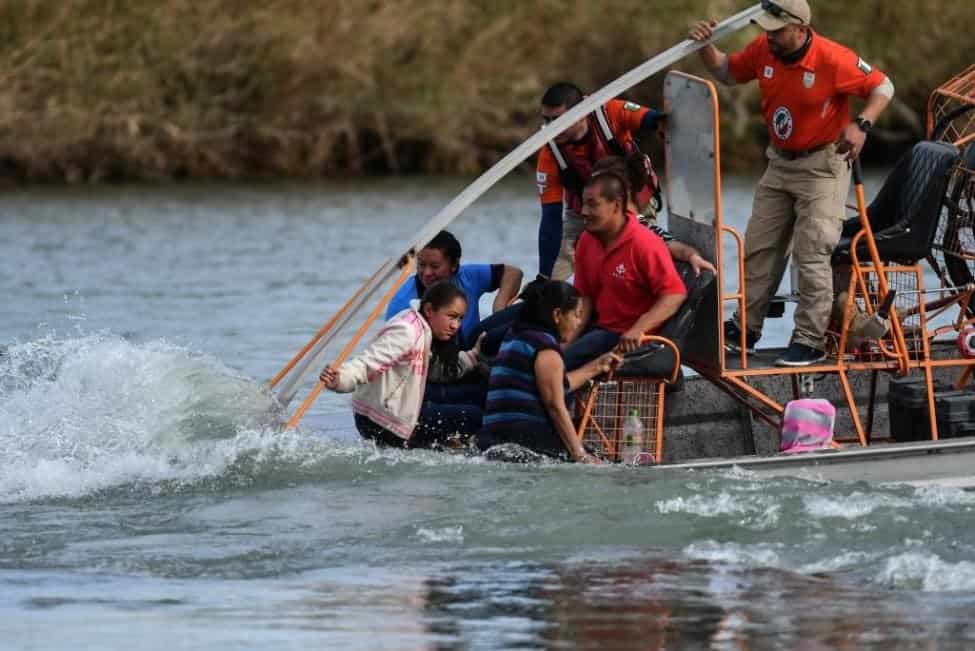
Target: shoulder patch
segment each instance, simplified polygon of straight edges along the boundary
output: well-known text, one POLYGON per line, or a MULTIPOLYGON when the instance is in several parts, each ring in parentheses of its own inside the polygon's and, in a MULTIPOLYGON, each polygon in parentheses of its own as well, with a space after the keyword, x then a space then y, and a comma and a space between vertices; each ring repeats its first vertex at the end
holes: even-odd
POLYGON ((635 112, 641 110, 642 106, 638 104, 633 102, 628 101, 624 103, 623 108, 628 111, 635 112))
POLYGON ((872 71, 872 67, 866 62, 861 58, 858 57, 857 66, 860 71, 865 75, 869 75, 872 71))
POLYGON ((544 195, 546 191, 548 186, 547 173, 543 172, 536 172, 536 182, 538 189, 540 195, 544 195))

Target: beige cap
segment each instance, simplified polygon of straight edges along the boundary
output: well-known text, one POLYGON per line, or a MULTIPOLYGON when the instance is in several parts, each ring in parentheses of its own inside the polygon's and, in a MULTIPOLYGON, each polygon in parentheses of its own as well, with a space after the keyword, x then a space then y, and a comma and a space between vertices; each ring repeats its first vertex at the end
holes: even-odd
POLYGON ((796 24, 809 25, 811 21, 811 12, 807 0, 763 0, 762 5, 765 10, 752 21, 767 31, 774 31, 782 28, 788 24, 796 24))

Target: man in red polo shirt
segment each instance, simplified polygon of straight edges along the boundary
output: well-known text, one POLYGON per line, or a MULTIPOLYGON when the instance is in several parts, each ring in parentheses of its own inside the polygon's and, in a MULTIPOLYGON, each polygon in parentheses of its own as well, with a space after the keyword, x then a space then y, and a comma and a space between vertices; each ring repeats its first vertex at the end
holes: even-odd
MULTIPOLYGON (((814 32, 810 25, 811 13, 806 0, 762 0, 765 11, 754 20, 765 31, 741 51, 727 56, 710 43, 698 52, 714 77, 724 84, 735 84, 758 80, 762 109, 771 141, 766 153, 769 163, 755 193, 752 212, 745 235, 746 341, 749 348, 759 339, 768 304, 780 284, 790 252, 798 271, 799 299, 790 346, 776 364, 787 366, 807 366, 825 359, 825 335, 834 294, 830 256, 840 237, 850 179, 849 161, 858 156, 871 127, 893 97, 894 87, 884 74, 870 66, 853 51, 814 32), (854 95, 867 100, 855 121, 850 122, 850 97, 854 95)), ((740 342, 742 317, 738 314, 724 325, 726 343, 740 342)), ((712 38, 714 20, 692 27, 688 37, 702 42, 712 38)))
POLYGON ((686 297, 686 288, 662 239, 641 225, 634 214, 627 212, 627 190, 625 180, 611 171, 590 176, 583 191, 581 211, 584 229, 576 248, 575 286, 582 296, 582 325, 589 323, 590 328, 563 351, 566 369, 571 370, 616 347, 624 353, 638 349, 643 334, 651 334, 676 312, 686 297))

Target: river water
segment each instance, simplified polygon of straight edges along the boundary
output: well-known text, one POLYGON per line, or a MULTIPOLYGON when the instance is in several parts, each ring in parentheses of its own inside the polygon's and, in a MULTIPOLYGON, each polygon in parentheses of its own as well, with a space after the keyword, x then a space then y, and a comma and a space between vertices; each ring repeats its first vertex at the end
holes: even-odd
MULTIPOLYGON (((975 646, 974 495, 952 489, 755 479, 742 472, 653 477, 641 469, 511 465, 427 452, 380 452, 357 441, 344 396, 324 395, 297 431, 281 432, 262 386, 375 268, 463 185, 463 180, 415 178, 361 183, 32 189, 0 195, 0 351, 0 648, 9 649, 474 648, 803 649, 966 649, 975 646)), ((455 224, 470 261, 508 261, 534 273, 537 208, 530 179, 514 178, 494 189, 455 224)), ((753 179, 732 179, 727 188, 726 218, 741 228, 747 216, 753 179)), ((766 340, 783 343, 788 333, 774 322, 766 340)))

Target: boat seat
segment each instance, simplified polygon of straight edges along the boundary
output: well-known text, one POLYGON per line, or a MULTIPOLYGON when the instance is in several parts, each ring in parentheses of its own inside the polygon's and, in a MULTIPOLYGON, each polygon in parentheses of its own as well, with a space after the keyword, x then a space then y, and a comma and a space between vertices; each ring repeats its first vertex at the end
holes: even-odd
MULTIPOLYGON (((958 159, 959 153, 957 148, 947 143, 924 141, 917 144, 900 158, 867 210, 875 241, 882 261, 911 265, 928 256, 933 245, 951 170, 958 159)), ((845 221, 840 241, 832 254, 832 265, 851 265, 850 246, 853 238, 861 228, 859 216, 845 221)), ((870 261, 866 240, 861 239, 856 252, 861 263, 870 261)))
MULTIPOLYGON (((638 350, 624 356, 623 365, 608 379, 592 383, 587 394, 576 400, 577 434, 583 444, 614 461, 624 460, 625 419, 634 411, 639 415, 644 431, 641 445, 653 464, 663 461, 664 447, 663 421, 665 404, 665 384, 677 375, 680 362, 672 347, 658 342, 651 342, 638 350)), ((703 272, 697 277, 687 263, 677 263, 677 269, 688 291, 688 296, 676 313, 666 322, 657 334, 671 341, 679 351, 685 340, 692 330, 698 310, 714 278, 710 272, 703 272)))
MULTIPOLYGON (((693 328, 698 310, 710 284, 714 281, 714 275, 706 271, 696 276, 691 266, 684 262, 677 262, 676 266, 688 292, 686 299, 678 310, 661 328, 657 334, 673 342, 679 351, 693 328)), ((651 342, 645 346, 624 356, 622 364, 615 374, 619 377, 670 378, 678 361, 672 349, 659 343, 651 342)))

